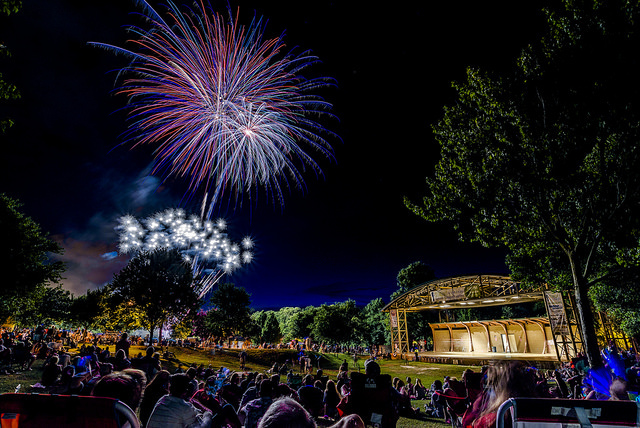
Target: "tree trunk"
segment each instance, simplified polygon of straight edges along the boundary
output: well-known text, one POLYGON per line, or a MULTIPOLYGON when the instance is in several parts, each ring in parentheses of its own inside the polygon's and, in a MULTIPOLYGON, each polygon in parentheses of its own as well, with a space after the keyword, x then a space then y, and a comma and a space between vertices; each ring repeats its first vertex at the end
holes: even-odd
POLYGON ((582 270, 575 258, 569 255, 572 271, 574 286, 575 303, 580 323, 583 343, 585 354, 592 369, 603 367, 602 359, 597 341, 594 319, 590 301, 588 295, 587 278, 582 274, 582 270))
POLYGON ((153 335, 155 328, 155 326, 154 325, 150 325, 149 328, 149 346, 152 346, 153 342, 153 335))

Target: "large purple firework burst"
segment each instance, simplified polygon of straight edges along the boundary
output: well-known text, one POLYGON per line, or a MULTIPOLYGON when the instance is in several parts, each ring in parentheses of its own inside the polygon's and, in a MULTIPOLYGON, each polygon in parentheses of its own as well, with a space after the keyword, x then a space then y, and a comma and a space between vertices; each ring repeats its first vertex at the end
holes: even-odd
POLYGON ((154 172, 166 177, 176 176, 188 179, 189 192, 204 191, 204 205, 209 204, 207 218, 211 217, 215 205, 224 197, 232 197, 237 201, 247 194, 249 199, 262 187, 274 202, 283 203, 283 189, 304 188, 303 172, 308 168, 321 175, 321 170, 310 154, 315 152, 332 159, 333 151, 327 139, 338 137, 315 121, 318 116, 329 115, 332 106, 313 92, 319 88, 333 85, 333 80, 326 78, 305 78, 301 72, 320 60, 308 51, 296 54, 292 50, 284 54, 283 36, 267 40, 264 36, 265 23, 262 18, 254 18, 248 26, 238 25, 238 13, 227 22, 201 0, 194 7, 181 9, 168 0, 166 19, 154 10, 148 2, 141 1, 149 29, 130 28, 136 36, 131 49, 95 43, 133 58, 131 64, 121 72, 125 79, 117 91, 129 97, 131 125, 127 140, 136 139, 135 145, 150 144, 154 146, 155 165, 154 172))

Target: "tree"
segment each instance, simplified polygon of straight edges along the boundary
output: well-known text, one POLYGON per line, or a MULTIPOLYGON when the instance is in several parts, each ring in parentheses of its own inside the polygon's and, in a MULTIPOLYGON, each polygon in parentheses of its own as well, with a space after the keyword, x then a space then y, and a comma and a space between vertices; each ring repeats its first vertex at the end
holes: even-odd
POLYGON ((101 314, 103 306, 103 302, 107 296, 108 287, 104 287, 97 290, 87 290, 86 294, 75 297, 72 301, 70 310, 71 316, 71 323, 76 326, 86 329, 90 329, 97 326, 96 320, 101 314))
MULTIPOLYGON (((434 270, 426 264, 420 261, 416 261, 399 271, 397 277, 397 284, 398 288, 395 292, 391 294, 390 299, 393 300, 408 291, 420 285, 432 280, 436 279, 434 270)), ((417 338, 431 336, 432 332, 429 323, 435 321, 434 314, 429 311, 421 311, 407 314, 407 322, 411 327, 411 336, 410 340, 417 338)))
POLYGON ((283 307, 278 310, 275 314, 277 320, 278 320, 283 339, 286 341, 289 341, 297 337, 293 332, 294 328, 293 325, 294 315, 303 310, 299 307, 283 307))
POLYGON ((313 324, 318 308, 312 306, 308 306, 296 312, 295 312, 287 322, 287 328, 292 339, 303 339, 312 335, 313 324))
POLYGON ((393 300, 402 294, 417 286, 432 280, 436 279, 435 272, 431 267, 420 261, 417 261, 400 270, 397 276, 397 283, 398 289, 389 298, 393 300))
POLYGON ((262 326, 261 333, 262 341, 270 343, 278 344, 282 336, 279 324, 274 311, 269 311, 266 317, 262 326))
POLYGON ((361 343, 366 345, 371 349, 375 345, 390 343, 389 317, 386 313, 382 312, 385 304, 380 297, 369 302, 359 313, 354 320, 355 330, 356 336, 361 343))
POLYGON ((48 285, 61 282, 64 265, 61 261, 51 262, 49 254, 63 254, 63 249, 59 244, 46 237, 37 223, 19 211, 21 204, 16 200, 0 193, 0 228, 3 232, 3 241, 0 247, 0 259, 3 263, 2 270, 3 279, 0 284, 0 320, 5 320, 8 316, 19 317, 23 315, 32 316, 34 308, 28 305, 36 305, 39 293, 43 293, 48 285), (21 308, 25 309, 25 313, 21 313, 21 308))
POLYGON ((355 342, 353 335, 354 327, 354 319, 359 312, 354 301, 350 299, 344 302, 331 305, 324 304, 317 308, 312 326, 312 337, 317 340, 326 342, 328 344, 338 343, 339 344, 349 344, 355 342))
POLYGON ((606 313, 616 324, 620 326, 621 330, 630 337, 638 338, 640 335, 640 293, 638 293, 638 285, 640 282, 640 273, 634 268, 627 277, 618 281, 615 287, 608 284, 597 284, 590 288, 589 293, 594 302, 596 309, 606 313))
MULTIPOLYGON (((20 98, 20 94, 16 86, 5 81, 1 72, 0 74, 0 100, 15 100, 20 98)), ((21 1, 13 0, 0 0, 0 14, 9 15, 18 12, 22 5, 21 1)), ((6 118, 0 119, 0 134, 6 132, 8 128, 13 125, 13 120, 6 118)), ((0 56, 11 56, 6 46, 0 41, 0 56)))
POLYGON ((149 252, 145 251, 139 253, 117 274, 108 286, 110 295, 108 306, 111 312, 117 315, 115 321, 121 322, 125 316, 131 317, 127 322, 131 328, 138 322, 148 330, 152 339, 155 328, 161 326, 172 318, 180 319, 190 311, 197 311, 200 304, 193 286, 194 280, 190 266, 185 263, 180 252, 174 249, 170 250, 162 249, 149 252))
POLYGON ((640 8, 638 4, 614 0, 606 2, 565 0, 557 10, 547 10, 547 30, 544 37, 523 52, 513 73, 498 79, 477 70, 468 70, 466 82, 453 85, 458 94, 457 104, 446 108, 443 119, 433 128, 441 149, 441 158, 435 168, 435 175, 427 180, 428 193, 422 207, 405 200, 408 207, 428 221, 451 220, 463 240, 476 241, 488 246, 504 245, 509 249, 508 264, 515 278, 528 283, 547 282, 574 292, 587 357, 593 368, 602 366, 588 292, 594 284, 615 284, 615 277, 625 270, 617 256, 631 248, 637 248, 640 228, 640 117, 639 42, 640 8))
POLYGON ((211 295, 209 303, 213 307, 206 313, 205 325, 210 334, 220 337, 227 338, 236 335, 242 335, 246 333, 251 325, 250 295, 243 287, 237 287, 231 283, 220 283, 211 295))

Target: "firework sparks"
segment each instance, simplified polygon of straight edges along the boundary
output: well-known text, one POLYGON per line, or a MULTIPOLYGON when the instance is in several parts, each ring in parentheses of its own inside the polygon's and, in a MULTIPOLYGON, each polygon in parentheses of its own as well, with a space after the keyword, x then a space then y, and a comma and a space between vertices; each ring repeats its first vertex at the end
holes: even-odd
POLYGON ((333 151, 326 138, 336 136, 310 117, 330 115, 331 105, 313 93, 317 88, 333 85, 333 80, 324 78, 307 79, 301 73, 319 60, 308 52, 298 54, 282 52, 285 46, 282 38, 268 39, 263 38, 264 25, 261 18, 254 19, 249 26, 238 25, 238 15, 228 23, 201 2, 195 9, 182 11, 169 0, 167 20, 163 19, 146 1, 142 1, 150 29, 131 28, 137 36, 133 50, 95 43, 132 57, 134 61, 122 72, 128 76, 118 91, 130 97, 132 125, 129 136, 137 139, 136 144, 150 144, 155 146, 155 173, 186 178, 191 192, 202 190, 211 197, 207 219, 220 198, 233 195, 236 199, 247 193, 250 198, 258 188, 264 188, 273 201, 283 202, 283 188, 295 187, 304 189, 303 173, 307 167, 321 175, 320 168, 308 152, 317 152, 331 159, 333 151))
POLYGON ((215 222, 203 220, 196 216, 188 217, 184 211, 179 209, 173 209, 157 213, 143 220, 139 220, 129 215, 121 217, 117 229, 120 234, 119 252, 124 253, 136 253, 142 251, 152 251, 160 248, 177 249, 182 253, 185 261, 191 264, 195 272, 203 274, 203 282, 198 291, 200 298, 204 296, 224 273, 231 272, 252 260, 253 241, 248 237, 243 239, 241 245, 235 244, 229 240, 226 231, 226 224, 222 219, 215 222))

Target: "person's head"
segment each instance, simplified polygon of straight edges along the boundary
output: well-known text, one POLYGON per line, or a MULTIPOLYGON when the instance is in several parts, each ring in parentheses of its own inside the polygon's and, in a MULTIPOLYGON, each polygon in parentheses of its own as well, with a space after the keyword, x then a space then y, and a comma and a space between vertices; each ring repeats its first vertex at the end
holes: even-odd
POLYGON ((318 377, 319 378, 323 376, 323 371, 322 369, 318 369, 316 373, 316 377, 318 377))
POLYGON ((126 332, 122 334, 121 337, 122 340, 127 340, 128 336, 128 335, 126 332))
POLYGON ((192 387, 191 385, 190 378, 186 374, 182 373, 178 373, 171 376, 169 386, 169 392, 171 396, 186 399, 190 395, 192 387))
POLYGON ((336 395, 339 395, 336 384, 333 380, 328 380, 326 384, 325 390, 328 394, 329 393, 336 395))
POLYGON ((621 400, 629 400, 629 396, 627 392, 627 382, 623 379, 619 377, 615 377, 612 382, 609 389, 610 395, 610 400, 618 401, 621 400))
POLYGON ((285 397, 274 402, 267 410, 263 417, 258 424, 258 428, 278 428, 282 427, 295 428, 316 428, 316 425, 311 415, 297 402, 291 398, 285 397))
POLYGON ((187 377, 188 375, 190 379, 195 379, 195 378, 197 374, 197 369, 193 367, 191 367, 186 371, 187 377))
POLYGON ((319 389, 324 389, 322 382, 323 381, 317 380, 313 383, 313 386, 319 389))
POLYGON ((406 377, 406 384, 410 384, 411 383, 411 379, 410 377, 406 377))
POLYGON ((75 377, 75 367, 72 365, 67 365, 63 370, 61 376, 61 381, 64 383, 70 382, 71 378, 75 377))
POLYGON ((115 357, 115 359, 118 360, 122 360, 126 359, 126 354, 124 350, 125 349, 120 349, 116 352, 115 357))
POLYGON ((150 357, 154 354, 155 350, 153 346, 150 346, 146 348, 146 356, 150 357))
POLYGON ((123 371, 112 373, 100 378, 92 390, 91 395, 101 397, 108 397, 115 398, 125 403, 135 412, 140 402, 144 385, 135 377, 123 371))
POLYGON ((381 372, 380 367, 374 360, 367 360, 365 363, 365 374, 368 376, 376 376, 380 375, 381 372))
POLYGON ((259 383, 259 396, 262 397, 271 397, 273 394, 273 384, 270 379, 266 379, 259 383))
POLYGON ((308 374, 303 378, 303 384, 306 386, 313 386, 314 382, 314 379, 312 375, 308 374))
POLYGON ((493 391, 492 399, 488 401, 481 414, 486 414, 495 412, 501 404, 509 398, 524 397, 536 397, 535 388, 536 386, 535 373, 531 370, 522 362, 510 362, 502 363, 491 366, 487 372, 486 388, 493 391))

